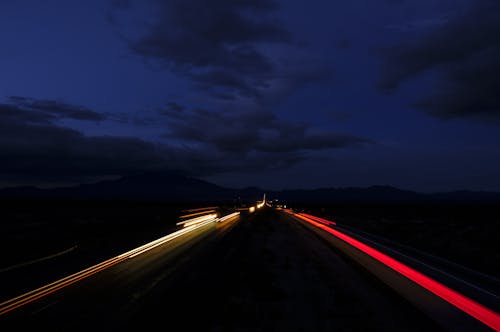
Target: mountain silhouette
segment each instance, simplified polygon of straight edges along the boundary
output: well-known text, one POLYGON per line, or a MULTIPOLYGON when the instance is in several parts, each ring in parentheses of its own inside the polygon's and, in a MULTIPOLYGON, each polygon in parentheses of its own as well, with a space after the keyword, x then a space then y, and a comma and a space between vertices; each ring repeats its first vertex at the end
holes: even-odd
POLYGON ((176 173, 163 172, 141 174, 124 176, 118 179, 101 181, 96 183, 75 185, 71 187, 39 188, 32 186, 23 186, 0 189, 0 198, 7 199, 78 199, 101 200, 155 200, 173 202, 220 201, 253 201, 261 199, 263 193, 267 193, 267 197, 271 199, 275 198, 292 203, 392 203, 423 202, 465 202, 476 203, 481 202, 500 203, 500 193, 483 191, 458 191, 431 193, 423 193, 395 188, 390 186, 383 186, 332 188, 304 189, 274 191, 256 187, 250 187, 239 189, 223 187, 210 182, 176 173))

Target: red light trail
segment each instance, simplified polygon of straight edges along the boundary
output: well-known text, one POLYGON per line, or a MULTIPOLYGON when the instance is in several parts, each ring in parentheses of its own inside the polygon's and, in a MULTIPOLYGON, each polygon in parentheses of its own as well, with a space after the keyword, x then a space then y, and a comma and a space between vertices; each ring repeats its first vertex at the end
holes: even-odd
POLYGON ((336 223, 332 221, 328 220, 318 217, 308 214, 304 213, 300 213, 300 215, 313 220, 321 223, 327 225, 336 225, 336 223))
POLYGON ((321 218, 302 213, 296 214, 292 212, 285 211, 311 224, 324 230, 349 244, 358 249, 387 266, 438 296, 456 307, 471 316, 497 331, 500 331, 500 314, 497 313, 435 280, 383 253, 335 229, 328 227, 328 221, 332 226, 336 223, 321 218))

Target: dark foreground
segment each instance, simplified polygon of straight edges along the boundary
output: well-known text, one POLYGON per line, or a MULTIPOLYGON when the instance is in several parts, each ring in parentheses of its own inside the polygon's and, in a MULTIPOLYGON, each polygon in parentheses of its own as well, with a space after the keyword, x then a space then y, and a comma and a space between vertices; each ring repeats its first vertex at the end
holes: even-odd
POLYGON ((270 209, 266 209, 254 214, 221 224, 214 224, 103 271, 38 301, 33 302, 0 318, 1 331, 17 331, 31 328, 67 331, 100 330, 134 331, 160 328, 169 330, 254 331, 439 331, 437 325, 395 293, 307 229, 270 209))

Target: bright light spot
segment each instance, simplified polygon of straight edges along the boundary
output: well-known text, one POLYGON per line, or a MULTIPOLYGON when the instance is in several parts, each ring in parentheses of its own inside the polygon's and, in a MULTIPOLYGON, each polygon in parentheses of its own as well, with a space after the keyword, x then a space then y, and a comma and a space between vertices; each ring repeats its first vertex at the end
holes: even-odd
POLYGON ((249 212, 251 213, 255 212, 255 207, 253 206, 249 208, 249 212))

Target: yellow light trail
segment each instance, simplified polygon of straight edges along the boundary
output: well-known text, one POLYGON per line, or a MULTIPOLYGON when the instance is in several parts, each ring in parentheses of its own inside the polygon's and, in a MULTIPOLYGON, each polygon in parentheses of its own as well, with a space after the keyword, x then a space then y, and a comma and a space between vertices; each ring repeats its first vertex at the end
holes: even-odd
POLYGON ((236 217, 240 215, 240 212, 235 212, 230 214, 217 219, 218 222, 220 222, 231 219, 232 218, 236 217))
POLYGON ((216 214, 211 214, 198 217, 190 219, 180 222, 176 223, 176 225, 183 225, 183 227, 186 227, 209 220, 213 220, 217 219, 217 214, 215 213, 216 214))
POLYGON ((217 207, 215 206, 210 206, 212 207, 195 208, 191 209, 183 210, 183 212, 196 212, 204 210, 217 209, 217 207))
POLYGON ((43 297, 83 279, 93 275, 103 270, 113 266, 123 261, 137 256, 187 233, 216 221, 222 221, 238 216, 239 212, 234 213, 218 219, 216 214, 209 215, 205 220, 199 220, 193 225, 185 227, 177 231, 143 245, 85 269, 41 287, 18 296, 4 302, 0 304, 0 316, 13 310, 43 297))
POLYGON ((180 216, 181 219, 195 216, 208 213, 213 213, 217 211, 215 210, 206 210, 208 211, 204 211, 188 214, 189 215, 184 215, 180 216))

